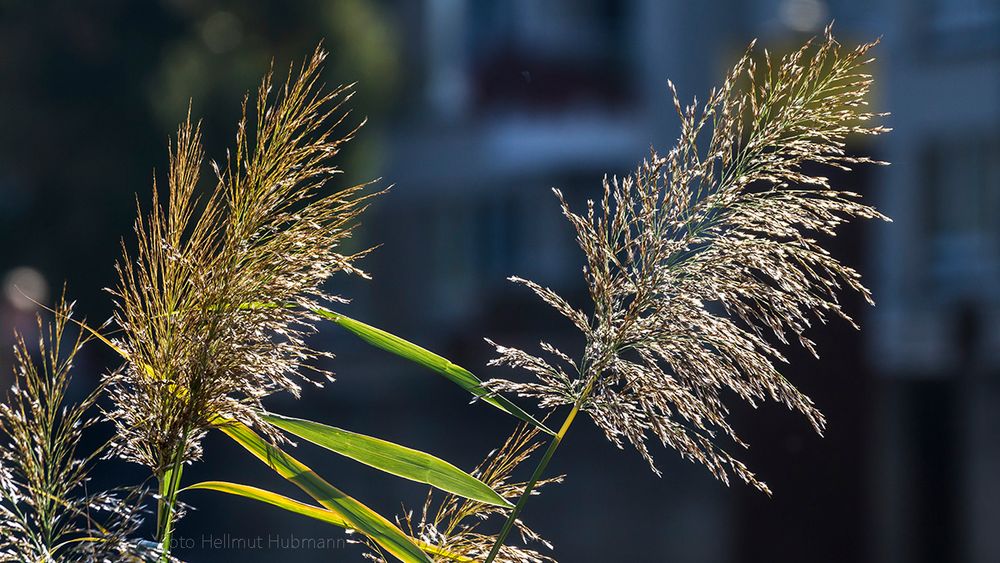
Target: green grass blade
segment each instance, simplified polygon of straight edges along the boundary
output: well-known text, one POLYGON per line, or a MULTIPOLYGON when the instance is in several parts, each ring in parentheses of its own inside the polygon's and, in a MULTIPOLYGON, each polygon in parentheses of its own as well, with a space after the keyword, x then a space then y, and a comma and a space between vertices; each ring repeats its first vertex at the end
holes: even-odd
POLYGON ((270 414, 262 417, 268 423, 307 441, 375 468, 397 476, 433 486, 447 492, 483 503, 510 508, 514 506, 486 484, 448 462, 423 452, 380 439, 307 420, 270 414))
POLYGON ((218 428, 283 477, 297 486, 317 501, 320 505, 342 517, 350 527, 364 534, 398 559, 406 563, 432 563, 427 555, 406 535, 388 520, 327 482, 309 468, 280 449, 270 444, 245 425, 238 422, 224 422, 218 428))
MULTIPOLYGON (((254 500, 280 508, 284 510, 347 529, 353 529, 341 516, 332 511, 295 500, 283 495, 248 485, 219 481, 207 481, 185 487, 184 491, 193 490, 210 490, 254 500)), ((452 560, 464 562, 473 562, 471 558, 465 557, 415 539, 411 538, 413 542, 426 552, 452 560)))
POLYGON ((331 321, 357 336, 369 344, 404 358, 438 373, 477 397, 497 408, 528 423, 533 425, 549 435, 555 435, 551 430, 505 397, 493 394, 482 385, 482 381, 466 369, 451 362, 445 358, 397 336, 335 312, 317 307, 313 312, 331 321))
POLYGON ((348 529, 352 529, 345 519, 333 511, 301 502, 270 491, 251 486, 228 482, 216 481, 205 481, 186 487, 183 491, 194 490, 212 490, 246 498, 272 505, 290 512, 302 515, 348 529))

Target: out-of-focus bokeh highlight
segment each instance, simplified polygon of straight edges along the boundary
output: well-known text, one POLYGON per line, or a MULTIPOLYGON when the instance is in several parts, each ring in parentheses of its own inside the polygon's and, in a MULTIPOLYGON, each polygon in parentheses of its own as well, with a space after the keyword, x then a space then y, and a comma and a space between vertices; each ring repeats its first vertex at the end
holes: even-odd
MULTIPOLYGON (((664 478, 657 479, 633 452, 616 450, 588 424, 577 424, 551 468, 569 478, 531 502, 523 518, 554 543, 561 562, 763 562, 994 563, 1000 560, 1000 122, 1000 3, 995 0, 717 0, 323 1, 108 1, 98 2, 0 2, 0 384, 7 387, 13 329, 32 335, 36 302, 51 303, 65 282, 80 311, 96 322, 108 318, 119 240, 129 241, 136 203, 149 201, 152 174, 165 168, 167 138, 189 110, 204 121, 209 154, 224 159, 242 99, 274 59, 279 72, 322 42, 333 54, 325 77, 330 84, 359 81, 353 107, 370 122, 343 156, 344 184, 373 177, 395 185, 365 219, 360 244, 382 244, 365 263, 373 281, 338 279, 336 292, 352 297, 351 314, 419 342, 488 377, 485 337, 527 346, 541 338, 574 350, 572 329, 505 276, 523 275, 582 299, 581 259, 549 188, 560 187, 575 202, 597 195, 603 174, 625 174, 654 147, 669 150, 677 129, 665 81, 670 77, 686 98, 703 97, 753 37, 773 52, 787 51, 835 19, 837 37, 848 44, 884 37, 876 51, 874 109, 892 112, 889 135, 849 148, 891 161, 893 166, 834 175, 839 186, 863 193, 895 220, 892 224, 853 225, 831 243, 835 253, 862 270, 879 303, 873 310, 845 294, 846 308, 863 320, 861 333, 837 322, 814 328, 821 360, 793 350, 787 375, 813 397, 831 420, 825 439, 813 435, 806 422, 775 406, 735 412, 735 424, 754 447, 743 456, 776 493, 771 499, 744 487, 726 488, 670 451, 657 452, 664 478)), ((272 407, 421 448, 469 468, 502 441, 512 422, 440 379, 324 327, 316 345, 337 351, 335 384, 307 391, 303 401, 275 397, 272 407)), ((357 561, 357 547, 341 544, 334 553, 294 545, 294 538, 343 537, 337 529, 234 498, 201 491, 184 497, 194 509, 179 525, 180 557, 190 561, 357 561), (265 537, 263 548, 239 548, 238 538, 265 537)), ((400 499, 419 511, 423 489, 303 445, 301 456, 341 488, 387 513, 398 512, 400 499)), ((227 440, 213 437, 204 460, 184 478, 234 480, 294 493, 227 440)), ((84 358, 79 379, 91 383, 116 360, 96 346, 84 358)), ((112 461, 95 482, 141 481, 142 471, 112 461)))

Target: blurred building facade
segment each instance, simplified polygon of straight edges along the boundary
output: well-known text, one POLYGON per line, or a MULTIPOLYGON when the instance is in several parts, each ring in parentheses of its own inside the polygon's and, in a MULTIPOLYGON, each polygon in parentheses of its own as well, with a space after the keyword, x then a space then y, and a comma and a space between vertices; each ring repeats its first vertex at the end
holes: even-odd
MULTIPOLYGON (((394 284, 402 293, 388 303, 405 303, 411 319, 433 319, 437 338, 447 340, 480 327, 494 329, 498 310, 536 311, 502 283, 507 274, 523 275, 568 292, 579 291, 579 260, 571 234, 546 188, 556 185, 578 203, 598 193, 601 175, 626 173, 653 147, 669 150, 675 131, 664 80, 669 76, 687 96, 705 92, 752 36, 774 50, 799 42, 834 18, 839 39, 848 44, 885 35, 878 50, 876 108, 894 114, 886 121, 895 130, 868 148, 893 166, 845 181, 874 199, 895 223, 864 230, 859 256, 880 304, 865 313, 864 337, 852 341, 867 353, 842 367, 861 372, 873 396, 865 410, 870 429, 852 436, 865 443, 856 462, 864 475, 856 522, 826 525, 865 528, 845 535, 861 544, 841 553, 856 561, 999 561, 1000 487, 1000 420, 998 396, 1000 260, 1000 4, 990 0, 885 0, 878 2, 791 0, 697 3, 659 0, 471 3, 454 0, 428 0, 404 22, 420 48, 407 54, 408 64, 421 70, 418 108, 392 137, 389 176, 401 186, 384 211, 394 225, 425 221, 427 226, 396 229, 397 240, 387 241, 383 257, 413 283, 394 284), (428 251, 418 257, 405 237, 419 231, 430 235, 428 251), (416 275, 428 268, 440 276, 416 275)), ((740 539, 720 530, 731 551, 739 552, 740 539)), ((755 518, 718 500, 733 518, 755 518)), ((720 553, 715 545, 691 560, 709 560, 720 553)), ((531 324, 513 319, 507 328, 521 330, 531 324)), ((732 560, 756 560, 729 551, 732 560)))
MULTIPOLYGON (((777 492, 771 500, 738 487, 727 489, 667 450, 656 454, 666 478, 656 480, 632 452, 618 452, 591 428, 575 427, 552 470, 568 473, 568 481, 534 501, 525 518, 554 543, 559 561, 700 562, 994 563, 1000 560, 1000 282, 1000 3, 996 0, 593 0, 256 2, 165 0, 146 4, 109 0, 103 11, 45 2, 0 5, 0 100, 9 111, 0 135, 0 258, 4 287, 0 318, 30 330, 31 312, 15 285, 39 300, 67 277, 73 294, 92 304, 112 278, 117 239, 129 231, 135 192, 147 201, 149 164, 164 162, 163 139, 195 96, 195 114, 205 115, 209 153, 222 154, 239 97, 266 67, 268 58, 298 59, 322 37, 333 52, 331 83, 361 79, 358 105, 371 119, 347 168, 373 171, 396 186, 365 218, 363 239, 383 245, 364 264, 374 281, 335 289, 355 299, 352 314, 430 347, 490 378, 484 336, 529 347, 540 338, 576 350, 572 331, 529 294, 504 280, 510 274, 531 278, 579 301, 585 298, 578 250, 550 189, 557 186, 577 208, 599 193, 604 174, 628 174, 653 147, 669 151, 677 131, 665 79, 677 83, 682 99, 704 95, 755 36, 774 53, 796 46, 834 19, 838 38, 847 45, 885 36, 877 52, 875 106, 895 130, 872 145, 851 147, 894 164, 838 177, 840 186, 863 193, 895 220, 891 225, 850 226, 833 244, 836 255, 861 266, 879 304, 872 310, 850 295, 844 305, 863 321, 861 334, 836 324, 815 328, 822 361, 793 353, 787 372, 830 416, 830 429, 822 440, 782 408, 733 414, 754 449, 743 456, 777 492)), ((443 383, 323 331, 338 355, 339 380, 327 394, 306 396, 306 416, 338 416, 338 423, 408 444, 471 467, 509 422, 482 407, 451 412, 466 396, 443 383)), ((269 511, 231 518, 231 504, 207 502, 182 523, 189 530, 248 535, 263 530, 329 532, 269 511)), ((413 488, 326 460, 310 465, 335 475, 348 491, 388 512, 413 488)), ((240 464, 207 455, 191 478, 239 477, 240 464)), ((215 552, 193 550, 181 555, 191 561, 218 561, 215 552)), ((245 562, 274 560, 274 553, 243 553, 245 562)), ((330 560, 327 553, 301 553, 297 561, 330 560)))
POLYGON ((880 561, 952 561, 987 562, 1000 560, 1000 482, 1000 339, 1000 3, 988 0, 934 0, 926 2, 886 1, 885 46, 889 59, 883 72, 884 106, 892 111, 893 133, 882 140, 885 158, 893 165, 880 172, 879 203, 896 220, 890 227, 880 229, 872 243, 873 282, 879 303, 867 328, 872 362, 884 379, 877 423, 876 505, 880 508, 880 561))

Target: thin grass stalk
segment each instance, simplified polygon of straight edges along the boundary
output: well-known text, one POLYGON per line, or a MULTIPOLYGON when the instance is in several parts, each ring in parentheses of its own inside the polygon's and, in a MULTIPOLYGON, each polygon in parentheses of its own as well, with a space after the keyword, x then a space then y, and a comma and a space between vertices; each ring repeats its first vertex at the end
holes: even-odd
POLYGON ((576 417, 580 409, 580 402, 574 404, 556 435, 552 439, 526 485, 523 493, 505 522, 486 559, 486 563, 491 563, 497 556, 507 537, 512 530, 518 517, 523 510, 532 492, 546 470, 548 465, 576 417))
POLYGON ((552 439, 526 485, 524 490, 504 524, 487 557, 485 563, 492 563, 499 553, 507 537, 513 529, 518 517, 525 507, 534 489, 542 477, 556 451, 567 434, 581 408, 589 397, 596 379, 591 378, 577 400, 573 405, 556 434, 552 439))
POLYGON ((860 200, 859 194, 834 188, 827 177, 806 172, 809 163, 847 170, 858 164, 886 164, 866 156, 853 156, 845 150, 849 135, 878 135, 889 130, 871 122, 882 115, 865 110, 872 77, 863 70, 874 41, 843 52, 828 26, 823 37, 775 61, 766 52, 760 68, 748 50, 705 104, 683 107, 671 83, 675 107, 682 121, 678 145, 663 157, 655 151, 628 177, 605 178, 602 200, 588 200, 585 214, 574 212, 558 190, 554 190, 587 261, 584 270, 593 312, 579 309, 547 287, 516 276, 509 279, 527 287, 575 325, 587 339, 580 361, 541 341, 544 357, 490 342, 500 355, 489 363, 527 370, 535 379, 529 382, 494 379, 484 383, 491 391, 536 398, 542 408, 573 406, 484 561, 494 562, 530 495, 579 411, 585 411, 616 447, 631 443, 659 476, 647 444, 650 437, 709 469, 724 484, 733 476, 769 495, 769 487, 716 441, 722 437, 746 448, 727 418, 729 410, 722 398, 730 390, 754 407, 770 399, 803 414, 821 435, 826 421, 811 399, 792 385, 776 366, 788 360, 766 336, 769 331, 784 346, 796 340, 815 356, 815 345, 805 334, 809 327, 836 315, 858 328, 838 302, 839 290, 852 289, 874 304, 857 271, 833 258, 816 237, 835 236, 837 227, 852 219, 889 219, 860 200), (712 136, 707 144, 700 141, 704 129, 712 136))
POLYGON ((184 463, 183 454, 187 444, 188 430, 184 431, 181 443, 178 446, 173 461, 160 478, 158 509, 157 537, 162 545, 162 554, 161 561, 165 562, 170 560, 169 556, 176 513, 176 499, 179 492, 184 463))

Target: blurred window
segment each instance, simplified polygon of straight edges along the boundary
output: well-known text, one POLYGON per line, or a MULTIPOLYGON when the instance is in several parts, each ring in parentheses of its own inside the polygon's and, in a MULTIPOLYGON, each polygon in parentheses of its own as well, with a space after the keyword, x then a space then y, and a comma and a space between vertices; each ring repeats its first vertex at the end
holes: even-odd
POLYGON ((474 104, 481 109, 507 105, 523 108, 547 108, 575 105, 615 106, 629 99, 632 89, 627 66, 630 35, 626 28, 630 3, 611 0, 557 0, 542 2, 531 0, 511 0, 504 2, 475 2, 470 5, 467 43, 472 57, 469 61, 474 104))
POLYGON ((973 137, 965 140, 937 141, 928 147, 922 160, 924 184, 923 206, 929 264, 927 269, 934 294, 945 298, 994 297, 1000 294, 1000 137, 973 137))
POLYGON ((928 10, 922 12, 926 19, 923 26, 925 34, 929 39, 927 45, 937 55, 971 55, 1000 50, 1000 0, 924 0, 929 3, 928 10))
POLYGON ((454 320, 468 314, 469 310, 480 304, 484 294, 497 286, 506 284, 506 277, 518 273, 522 263, 525 222, 524 212, 519 199, 512 197, 489 197, 481 200, 470 198, 456 198, 435 206, 430 213, 433 218, 434 243, 430 258, 435 276, 430 298, 434 313, 440 319, 454 320))
POLYGON ((498 198, 481 202, 477 207, 475 230, 475 256, 480 278, 487 282, 499 282, 515 272, 517 265, 519 235, 522 228, 520 210, 517 201, 512 198, 498 198))

